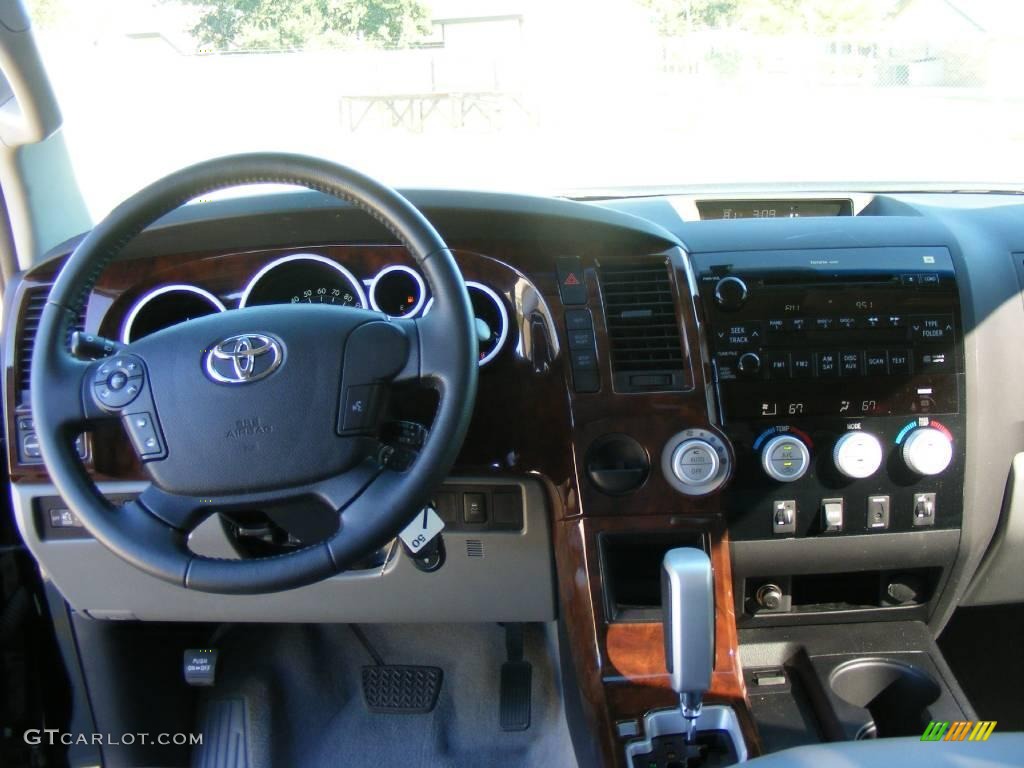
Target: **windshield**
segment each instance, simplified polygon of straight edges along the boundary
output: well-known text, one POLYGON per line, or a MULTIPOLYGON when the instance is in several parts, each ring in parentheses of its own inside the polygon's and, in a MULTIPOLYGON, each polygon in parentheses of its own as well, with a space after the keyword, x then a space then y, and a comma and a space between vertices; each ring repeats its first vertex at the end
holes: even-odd
POLYGON ((1024 182, 1024 3, 1010 0, 461 0, 29 0, 43 54, 65 116, 65 135, 80 184, 93 215, 100 216, 137 188, 177 168, 215 155, 254 150, 292 150, 342 161, 395 186, 460 187, 553 193, 577 190, 787 183, 869 185, 891 181, 911 190, 933 182, 1013 189, 1024 182))

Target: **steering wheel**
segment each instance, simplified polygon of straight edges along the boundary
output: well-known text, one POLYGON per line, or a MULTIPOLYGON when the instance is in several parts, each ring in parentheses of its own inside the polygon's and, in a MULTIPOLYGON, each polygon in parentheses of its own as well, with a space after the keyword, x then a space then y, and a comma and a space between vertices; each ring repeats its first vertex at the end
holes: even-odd
POLYGON ((55 281, 41 317, 31 363, 31 401, 45 467, 61 496, 97 540, 135 567, 175 585, 199 591, 230 594, 274 592, 313 583, 341 571, 395 537, 424 505, 454 463, 470 422, 477 385, 477 342, 470 300, 454 258, 437 232, 416 208, 395 191, 347 167, 301 155, 260 153, 225 157, 185 168, 134 194, 94 228, 67 259, 55 281), (126 345, 108 343, 112 355, 93 361, 78 360, 67 347, 70 327, 104 267, 143 229, 189 200, 218 189, 254 183, 281 183, 306 187, 343 199, 378 219, 405 246, 425 275, 435 303, 424 318, 399 320, 366 309, 306 304, 247 307, 190 320, 126 345), (329 505, 340 516, 336 533, 325 541, 274 557, 230 560, 196 556, 187 546, 188 533, 212 513, 314 500, 329 505), (138 498, 115 507, 99 492, 73 449, 74 436, 103 419, 121 419, 151 481, 138 498), (380 465, 373 437, 389 388, 397 382, 418 382, 439 390, 439 403, 432 427, 414 463, 403 472, 380 465))

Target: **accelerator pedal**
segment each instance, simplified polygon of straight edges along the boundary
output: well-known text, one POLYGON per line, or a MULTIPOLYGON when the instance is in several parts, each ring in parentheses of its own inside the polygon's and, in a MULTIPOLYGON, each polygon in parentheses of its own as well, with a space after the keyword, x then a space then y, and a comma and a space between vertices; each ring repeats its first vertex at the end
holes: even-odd
POLYGON ((523 731, 529 729, 531 722, 531 699, 532 665, 523 658, 523 624, 506 624, 506 644, 508 660, 502 664, 500 680, 500 725, 503 731, 523 731))

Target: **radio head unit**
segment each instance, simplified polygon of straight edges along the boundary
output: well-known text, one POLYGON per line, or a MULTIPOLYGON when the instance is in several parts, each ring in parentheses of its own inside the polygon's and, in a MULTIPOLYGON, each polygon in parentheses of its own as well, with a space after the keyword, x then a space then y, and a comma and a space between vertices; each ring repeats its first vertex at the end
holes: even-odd
POLYGON ((700 255, 699 280, 709 328, 709 340, 725 421, 790 416, 871 416, 958 413, 959 403, 956 374, 963 370, 959 302, 951 258, 945 248, 887 248, 716 254, 700 255))

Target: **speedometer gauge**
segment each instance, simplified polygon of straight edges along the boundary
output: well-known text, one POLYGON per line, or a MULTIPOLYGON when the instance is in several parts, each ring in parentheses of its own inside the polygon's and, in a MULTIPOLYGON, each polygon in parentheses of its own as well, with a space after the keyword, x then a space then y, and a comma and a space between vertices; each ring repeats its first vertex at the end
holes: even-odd
POLYGON ((314 254, 292 254, 277 259, 266 265, 252 278, 242 295, 240 307, 288 303, 314 303, 367 308, 368 302, 359 280, 343 266, 322 256, 314 254))

